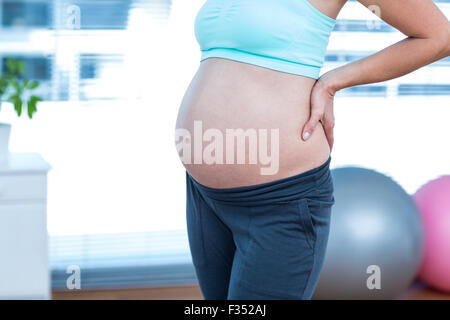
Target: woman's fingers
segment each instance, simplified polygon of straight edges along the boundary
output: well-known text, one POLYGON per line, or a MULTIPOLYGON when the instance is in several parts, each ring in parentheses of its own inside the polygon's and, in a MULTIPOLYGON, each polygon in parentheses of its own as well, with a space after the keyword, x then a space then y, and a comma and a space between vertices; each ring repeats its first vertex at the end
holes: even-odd
POLYGON ((313 108, 310 118, 305 125, 303 130, 302 137, 305 141, 309 138, 314 130, 318 123, 321 119, 323 115, 323 111, 316 108, 313 108))
POLYGON ((332 150, 334 142, 334 119, 331 118, 326 116, 322 116, 322 114, 321 113, 317 113, 312 115, 309 120, 305 125, 303 134, 302 136, 305 141, 307 140, 314 130, 316 126, 319 122, 321 122, 324 129, 327 140, 330 147, 330 151, 332 150))
POLYGON ((316 127, 319 121, 320 121, 322 125, 325 132, 326 137, 331 150, 333 146, 334 140, 334 136, 333 132, 334 126, 334 121, 333 102, 334 94, 331 94, 327 88, 320 85, 320 80, 312 87, 311 98, 311 113, 310 117, 304 126, 302 134, 302 139, 306 141, 312 134, 316 127))

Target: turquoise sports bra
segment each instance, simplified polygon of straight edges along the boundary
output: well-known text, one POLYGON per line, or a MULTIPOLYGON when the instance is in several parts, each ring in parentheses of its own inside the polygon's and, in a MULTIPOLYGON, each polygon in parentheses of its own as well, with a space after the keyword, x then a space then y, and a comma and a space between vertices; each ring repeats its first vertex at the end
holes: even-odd
POLYGON ((324 60, 330 34, 335 24, 336 20, 324 14, 318 10, 306 0, 206 0, 195 17, 195 35, 201 50, 201 61, 211 57, 225 58, 268 68, 284 72, 305 76, 317 79, 324 60))

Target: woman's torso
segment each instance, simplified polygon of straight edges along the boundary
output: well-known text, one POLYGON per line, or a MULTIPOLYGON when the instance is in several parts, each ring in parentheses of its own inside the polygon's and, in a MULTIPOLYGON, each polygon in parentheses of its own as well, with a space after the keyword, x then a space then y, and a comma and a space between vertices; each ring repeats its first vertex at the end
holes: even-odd
MULTIPOLYGON (((228 188, 263 183, 297 174, 319 166, 326 161, 330 154, 330 149, 321 123, 306 142, 301 139, 302 128, 309 117, 311 90, 316 80, 312 78, 273 70, 253 65, 221 58, 209 58, 202 61, 187 90, 181 103, 176 124, 177 132, 183 136, 190 135, 190 140, 176 140, 177 148, 190 146, 190 157, 184 150, 180 155, 184 154, 183 163, 187 170, 195 180, 204 185, 215 188, 228 188), (240 137, 246 139, 246 146, 238 145, 238 140, 230 133, 239 134, 235 129, 242 129, 240 137), (226 143, 233 140, 235 157, 227 159, 232 153, 226 143), (239 163, 236 154, 243 151, 246 158, 239 163), (223 159, 223 164, 213 163, 219 158, 223 159), (250 153, 253 157, 253 164, 250 160, 250 153), (222 151, 224 157, 219 157, 222 151), (212 133, 213 138, 207 134, 212 133)), ((314 0, 313 4, 317 7, 324 8, 325 12, 331 16, 336 16, 341 6, 328 7, 323 5, 325 0, 314 0)))

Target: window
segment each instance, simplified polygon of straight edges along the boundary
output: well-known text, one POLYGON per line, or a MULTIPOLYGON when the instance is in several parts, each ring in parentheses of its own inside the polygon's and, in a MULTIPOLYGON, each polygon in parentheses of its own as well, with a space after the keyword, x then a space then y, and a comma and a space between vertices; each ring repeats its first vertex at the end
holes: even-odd
POLYGON ((1 11, 2 23, 1 23, 3 27, 16 27, 39 28, 46 28, 51 26, 50 1, 10 1, 2 1, 1 11))
POLYGON ((24 62, 24 77, 27 78, 36 79, 41 81, 45 81, 50 80, 51 59, 44 57, 22 56, 17 55, 13 56, 3 56, 1 63, 3 67, 2 70, 5 71, 6 63, 7 58, 18 58, 24 62))
POLYGON ((80 12, 84 13, 81 15, 81 29, 92 30, 106 30, 104 29, 115 30, 126 29, 128 22, 128 14, 132 0, 103 0, 99 1, 85 0, 81 0, 77 1, 71 1, 71 5, 79 6, 80 12))

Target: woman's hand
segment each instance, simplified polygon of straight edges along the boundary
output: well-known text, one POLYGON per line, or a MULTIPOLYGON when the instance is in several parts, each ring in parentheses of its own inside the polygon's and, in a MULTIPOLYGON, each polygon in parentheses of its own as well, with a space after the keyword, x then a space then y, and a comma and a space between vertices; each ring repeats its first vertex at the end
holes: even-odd
POLYGON ((322 75, 314 85, 311 94, 311 113, 310 118, 305 125, 302 134, 303 141, 310 137, 319 121, 322 122, 330 148, 333 146, 333 130, 334 126, 333 99, 335 92, 348 87, 385 81, 405 75, 421 67, 450 55, 450 24, 447 18, 431 0, 415 0, 403 1, 381 0, 357 0, 366 7, 378 6, 381 13, 381 19, 407 36, 408 37, 378 52, 334 69, 322 75))
POLYGON ((303 128, 302 137, 305 142, 312 134, 315 128, 320 121, 325 131, 326 136, 331 152, 334 141, 334 136, 333 132, 335 123, 333 107, 334 96, 336 91, 328 84, 327 77, 327 73, 326 73, 317 80, 312 89, 310 100, 311 110, 310 117, 303 128))

